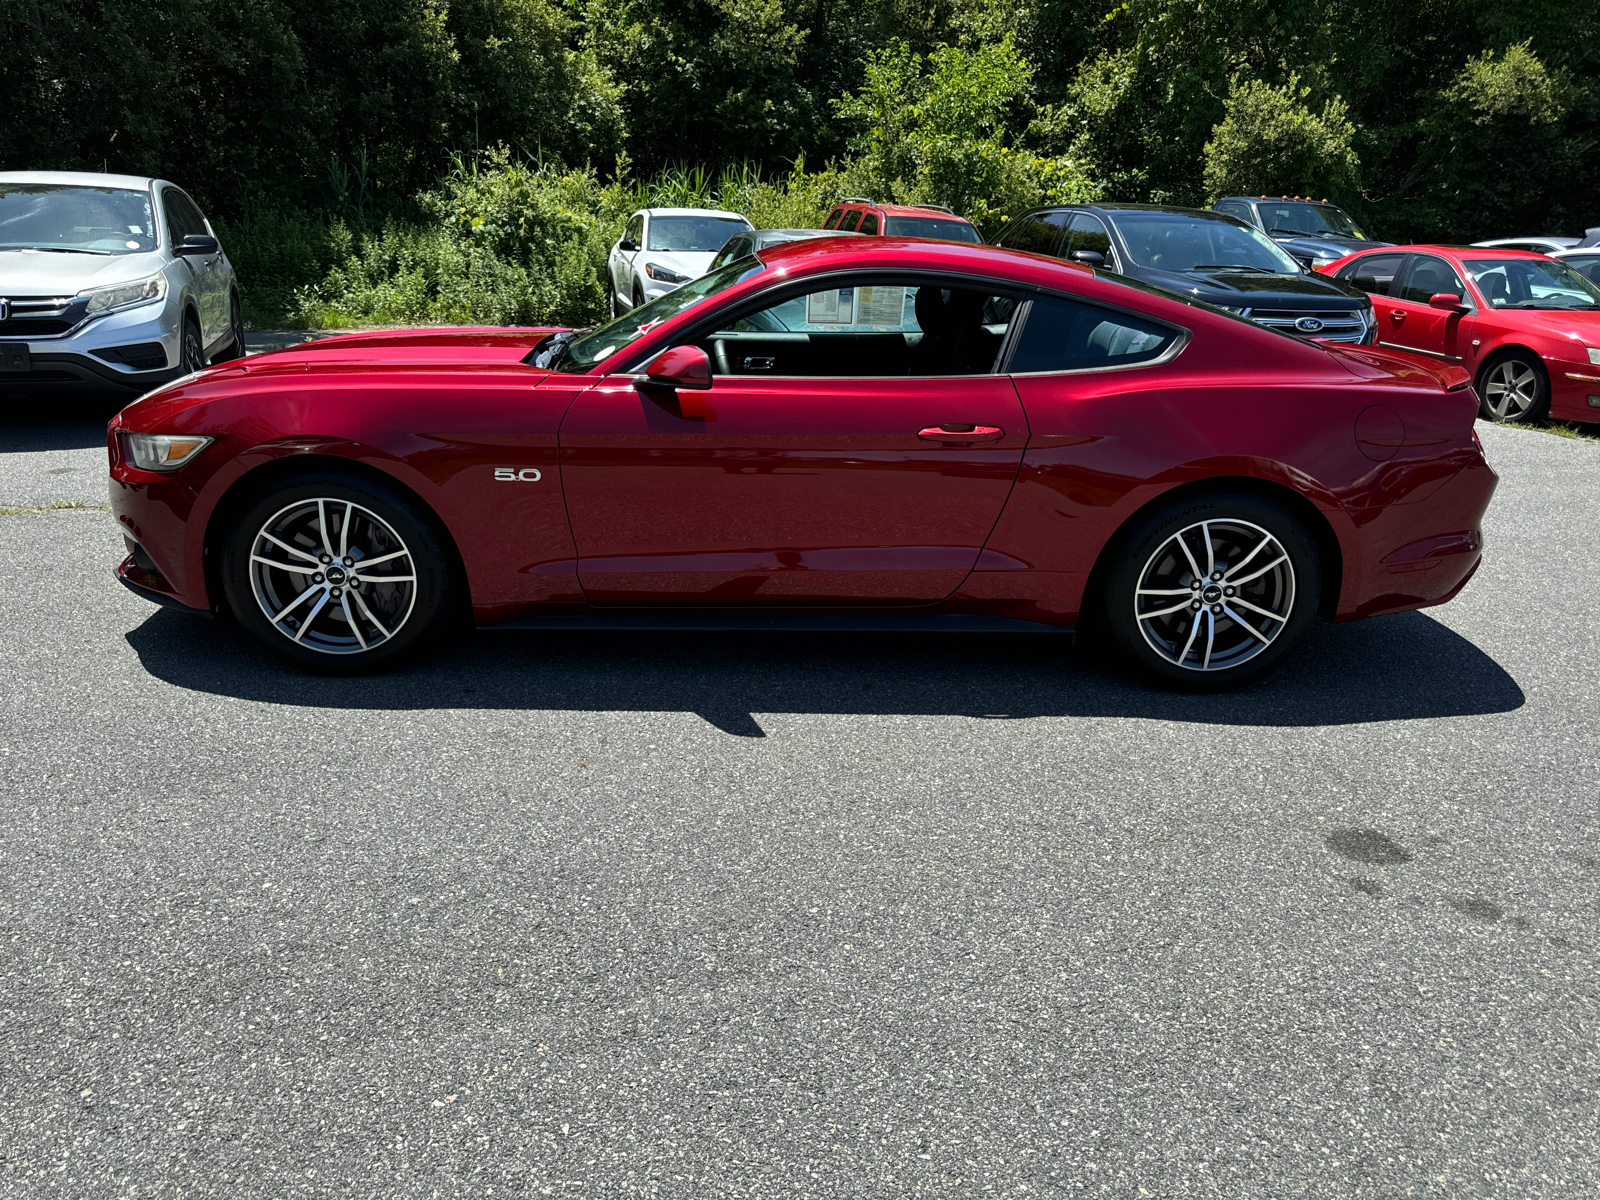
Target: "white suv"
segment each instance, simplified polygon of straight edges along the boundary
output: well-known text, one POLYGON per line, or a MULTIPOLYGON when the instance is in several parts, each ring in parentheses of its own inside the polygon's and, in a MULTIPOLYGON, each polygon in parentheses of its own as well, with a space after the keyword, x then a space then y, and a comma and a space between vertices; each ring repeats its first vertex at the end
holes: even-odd
POLYGON ((750 221, 736 213, 703 209, 675 208, 641 209, 632 215, 621 238, 613 245, 608 258, 609 293, 612 316, 644 304, 705 273, 715 255, 732 235, 751 229, 750 221))
POLYGON ((0 389, 37 386, 127 390, 136 395, 210 363, 243 355, 243 330, 234 270, 200 208, 176 185, 157 179, 91 173, 5 172, 0 173, 0 389))

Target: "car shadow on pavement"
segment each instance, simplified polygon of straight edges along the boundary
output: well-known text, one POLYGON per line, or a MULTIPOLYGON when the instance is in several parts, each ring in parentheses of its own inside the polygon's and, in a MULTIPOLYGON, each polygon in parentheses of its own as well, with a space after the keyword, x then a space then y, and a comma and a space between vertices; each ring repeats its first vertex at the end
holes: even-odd
POLYGON ((1257 684, 1224 695, 1196 696, 1147 688, 1070 651, 1065 638, 994 633, 940 641, 919 634, 669 633, 479 631, 415 663, 379 677, 328 677, 302 672, 267 653, 231 623, 161 609, 126 637, 150 674, 176 687, 241 699, 310 707, 391 710, 691 711, 730 735, 765 737, 756 714, 953 715, 1002 720, 1046 716, 1129 717, 1253 726, 1314 726, 1506 712, 1521 707, 1526 697, 1513 678, 1478 647, 1428 615, 1409 613, 1340 626, 1315 625, 1286 667, 1257 684))
POLYGON ((106 445, 107 423, 113 415, 134 398, 128 393, 75 392, 69 395, 53 395, 37 388, 10 390, 0 389, 0 454, 102 448, 106 445))

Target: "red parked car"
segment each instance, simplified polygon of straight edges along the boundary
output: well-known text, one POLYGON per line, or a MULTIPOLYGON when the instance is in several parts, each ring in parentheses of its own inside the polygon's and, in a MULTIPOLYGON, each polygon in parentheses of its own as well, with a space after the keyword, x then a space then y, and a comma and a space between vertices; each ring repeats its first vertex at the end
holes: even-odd
POLYGON ((882 204, 869 199, 857 197, 847 199, 834 206, 822 228, 839 232, 905 238, 927 238, 981 244, 984 238, 973 224, 946 207, 932 204, 904 205, 882 204))
POLYGON ((126 407, 109 426, 113 504, 130 549, 117 574, 146 597, 194 609, 228 611, 267 646, 313 667, 352 669, 390 663, 458 619, 559 629, 576 625, 1065 630, 1090 619, 1146 674, 1182 687, 1226 687, 1272 667, 1317 615, 1341 621, 1441 603, 1458 593, 1480 561, 1479 523, 1496 481, 1472 432, 1477 402, 1459 368, 1426 369, 1372 348, 1320 345, 1076 264, 996 247, 854 237, 789 243, 731 263, 594 330, 428 330, 343 336, 206 370, 126 407))
POLYGON ((1537 253, 1514 249, 1409 245, 1362 252, 1339 259, 1320 270, 1371 294, 1378 325, 1377 344, 1464 368, 1474 377, 1483 417, 1495 420, 1538 420, 1547 416, 1570 421, 1600 421, 1600 287, 1569 265, 1537 253))

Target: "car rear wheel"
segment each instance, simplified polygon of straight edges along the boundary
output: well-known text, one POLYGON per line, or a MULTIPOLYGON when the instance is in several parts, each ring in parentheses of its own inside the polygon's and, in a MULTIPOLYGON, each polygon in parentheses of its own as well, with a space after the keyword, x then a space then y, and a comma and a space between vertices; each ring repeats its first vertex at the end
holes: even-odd
POLYGON ((406 500, 379 485, 333 473, 302 477, 266 490, 237 521, 223 549, 222 583, 229 606, 238 621, 269 649, 304 666, 331 673, 359 672, 385 667, 415 652, 445 630, 454 607, 448 559, 431 525, 406 500))
POLYGON ((184 374, 200 371, 208 365, 204 354, 202 337, 198 322, 191 316, 184 319, 180 341, 180 365, 184 374))
POLYGON ((1321 587, 1321 565, 1314 543, 1299 519, 1267 499, 1241 494, 1215 494, 1181 501, 1145 519, 1124 543, 1106 578, 1104 621, 1124 664, 1146 680, 1185 690, 1219 691, 1241 684, 1276 668, 1313 619, 1321 587))
POLYGON ((1542 420, 1548 413, 1550 405, 1550 390, 1548 378, 1539 360, 1528 352, 1514 351, 1497 357, 1488 364, 1479 377, 1477 389, 1480 400, 1480 412, 1484 418, 1499 422, 1542 420))

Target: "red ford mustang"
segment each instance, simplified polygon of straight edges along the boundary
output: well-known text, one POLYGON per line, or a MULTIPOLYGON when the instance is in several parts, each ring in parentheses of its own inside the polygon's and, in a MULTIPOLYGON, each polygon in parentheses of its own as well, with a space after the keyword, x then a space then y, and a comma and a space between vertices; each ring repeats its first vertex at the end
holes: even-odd
POLYGON ((1600 421, 1600 287, 1566 264, 1537 253, 1508 249, 1415 245, 1390 247, 1348 256, 1319 269, 1371 294, 1378 326, 1377 344, 1463 367, 1475 378, 1484 417, 1495 420, 1538 420, 1548 416, 1571 421, 1600 421))
POLYGON ((118 577, 151 600, 231 614, 269 647, 312 667, 367 668, 395 661, 456 621, 565 629, 574 625, 1066 630, 1089 621, 1138 669, 1178 687, 1221 688, 1270 669, 1316 615, 1342 621, 1445 602, 1459 592, 1480 561, 1479 523, 1496 482, 1472 430, 1478 402, 1459 368, 1429 369, 1377 350, 1316 344, 1075 264, 1000 248, 890 239, 823 239, 784 245, 727 265, 594 331, 441 330, 350 335, 228 364, 177 382, 123 410, 110 424, 111 494, 130 549, 118 577))

